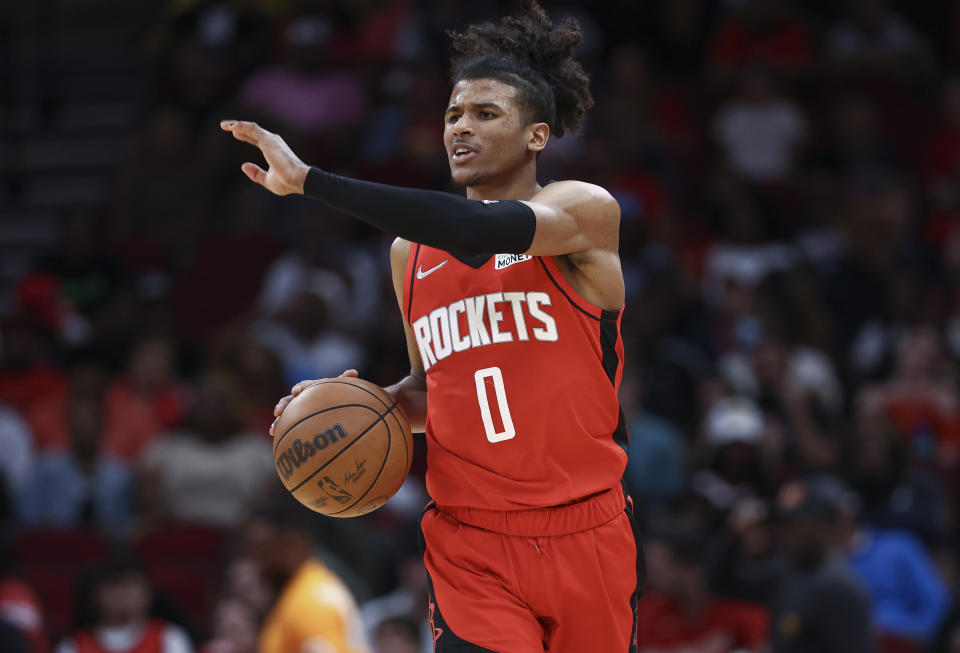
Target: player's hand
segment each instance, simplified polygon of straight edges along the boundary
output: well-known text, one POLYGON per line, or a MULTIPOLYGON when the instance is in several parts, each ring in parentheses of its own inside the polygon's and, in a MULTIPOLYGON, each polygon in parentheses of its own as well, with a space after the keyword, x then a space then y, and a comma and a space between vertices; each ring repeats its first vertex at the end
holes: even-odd
POLYGON ((231 132, 236 139, 255 145, 260 149, 268 165, 268 170, 264 170, 254 163, 246 162, 242 164, 241 169, 250 179, 278 195, 302 194, 305 180, 310 168, 298 158, 279 135, 266 131, 253 122, 226 120, 220 122, 222 130, 231 132))
MULTIPOLYGON (((281 415, 288 404, 305 389, 321 381, 321 380, 308 380, 300 381, 291 388, 291 394, 284 397, 278 402, 274 409, 275 419, 269 429, 269 434, 274 437, 274 430, 281 415)), ((358 378, 359 375, 356 369, 348 369, 341 374, 340 377, 347 377, 358 378)))

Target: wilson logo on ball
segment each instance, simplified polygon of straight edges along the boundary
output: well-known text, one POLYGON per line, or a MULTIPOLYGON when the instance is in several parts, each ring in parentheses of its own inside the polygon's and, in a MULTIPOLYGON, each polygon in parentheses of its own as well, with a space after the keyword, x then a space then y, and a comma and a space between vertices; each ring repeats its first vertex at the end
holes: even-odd
POLYGON ((296 439, 276 460, 277 468, 285 480, 289 480, 295 470, 306 462, 320 451, 339 440, 347 438, 347 434, 341 424, 337 423, 325 431, 317 434, 310 440, 304 440, 296 439))

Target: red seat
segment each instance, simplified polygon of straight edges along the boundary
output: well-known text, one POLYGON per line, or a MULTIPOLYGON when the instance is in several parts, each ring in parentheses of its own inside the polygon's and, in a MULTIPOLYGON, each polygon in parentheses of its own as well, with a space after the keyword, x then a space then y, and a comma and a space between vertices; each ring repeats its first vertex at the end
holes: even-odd
POLYGON ((102 559, 106 553, 106 545, 102 538, 94 531, 37 529, 21 532, 15 540, 15 556, 21 574, 37 593, 42 604, 50 633, 55 637, 62 635, 72 626, 74 614, 75 587, 78 576, 85 568, 102 559))
POLYGON ((195 626, 205 623, 213 597, 214 587, 225 545, 226 535, 224 531, 216 528, 199 525, 180 524, 166 527, 144 535, 136 544, 136 551, 145 564, 152 581, 157 589, 165 594, 184 610, 186 616, 195 626))

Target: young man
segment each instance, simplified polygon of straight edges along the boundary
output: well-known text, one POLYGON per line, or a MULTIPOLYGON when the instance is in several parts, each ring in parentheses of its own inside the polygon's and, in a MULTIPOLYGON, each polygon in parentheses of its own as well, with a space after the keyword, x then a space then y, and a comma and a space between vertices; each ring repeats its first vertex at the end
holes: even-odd
POLYGON ((245 555, 255 561, 261 575, 278 595, 260 630, 257 653, 370 653, 356 603, 348 588, 338 576, 314 556, 314 533, 310 527, 310 512, 295 502, 272 499, 259 506, 247 521, 242 530, 242 546, 245 555))
MULTIPOLYGON (((557 182, 541 188, 536 180, 536 159, 551 137, 577 128, 591 102, 588 78, 571 54, 581 35, 574 20, 555 28, 540 7, 532 2, 525 15, 473 26, 454 36, 453 89, 445 117, 444 140, 453 179, 467 188, 467 199, 439 192, 397 188, 335 176, 302 163, 278 137, 251 123, 224 121, 222 128, 261 149, 270 169, 244 163, 246 176, 277 194, 305 193, 400 237, 390 249, 394 286, 404 320, 412 374, 388 389, 403 404, 415 430, 425 430, 428 444, 427 488, 433 500, 421 519, 436 651, 566 652, 635 650, 636 603, 642 584, 642 554, 621 481, 626 462, 626 434, 616 395, 623 371, 620 323, 625 291, 618 253, 619 206, 606 190, 580 181, 557 182)), ((294 396, 311 382, 305 380, 293 388, 294 396)), ((279 402, 278 416, 293 396, 279 402)))

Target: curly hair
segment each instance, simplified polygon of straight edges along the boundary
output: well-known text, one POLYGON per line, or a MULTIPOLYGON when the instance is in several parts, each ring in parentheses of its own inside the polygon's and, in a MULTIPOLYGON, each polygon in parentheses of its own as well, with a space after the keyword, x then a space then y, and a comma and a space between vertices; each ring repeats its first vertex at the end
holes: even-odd
POLYGON ((573 50, 581 38, 580 26, 574 18, 567 18, 560 26, 554 26, 544 9, 534 0, 528 0, 521 15, 503 18, 500 25, 489 22, 472 25, 463 33, 449 32, 455 53, 451 65, 451 79, 454 85, 462 80, 486 78, 503 82, 518 88, 518 96, 528 122, 543 122, 549 125, 552 133, 558 138, 568 131, 576 131, 593 102, 589 87, 589 78, 580 64, 573 56, 573 50))

